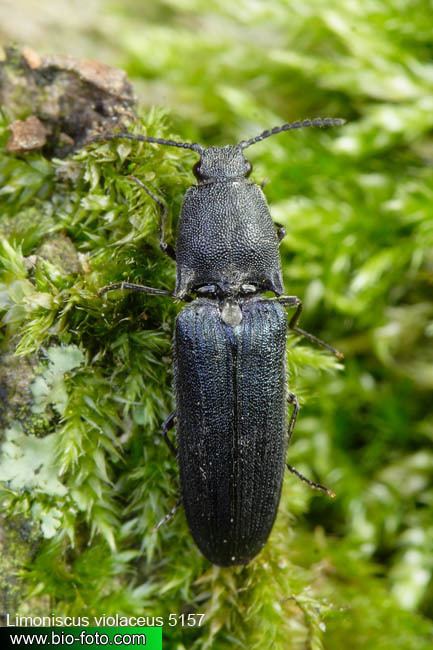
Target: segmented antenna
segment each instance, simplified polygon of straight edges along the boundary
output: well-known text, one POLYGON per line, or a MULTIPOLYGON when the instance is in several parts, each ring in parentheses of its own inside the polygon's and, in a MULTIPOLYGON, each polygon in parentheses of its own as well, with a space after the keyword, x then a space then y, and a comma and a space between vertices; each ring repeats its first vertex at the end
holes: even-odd
POLYGON ((259 135, 248 140, 240 141, 239 146, 243 149, 263 140, 280 132, 310 127, 317 127, 322 128, 326 127, 339 126, 345 124, 345 120, 338 118, 319 118, 307 119, 284 124, 264 131, 259 135))
POLYGON ((203 149, 200 144, 194 143, 178 142, 178 141, 150 136, 138 135, 125 132, 121 133, 97 136, 89 139, 87 143, 111 141, 111 140, 124 139, 136 141, 153 143, 186 149, 190 149, 199 153, 201 153, 203 149))

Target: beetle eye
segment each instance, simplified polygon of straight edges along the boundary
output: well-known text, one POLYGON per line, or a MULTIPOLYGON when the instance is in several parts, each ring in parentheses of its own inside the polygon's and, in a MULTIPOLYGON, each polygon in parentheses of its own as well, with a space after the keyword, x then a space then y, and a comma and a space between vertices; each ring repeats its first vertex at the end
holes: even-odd
POLYGON ((193 172, 194 174, 197 179, 201 179, 202 177, 201 173, 200 172, 200 165, 201 161, 200 160, 194 164, 193 168, 193 172))
POLYGON ((252 164, 248 161, 246 161, 246 168, 245 177, 248 177, 251 173, 253 169, 253 168, 252 164))

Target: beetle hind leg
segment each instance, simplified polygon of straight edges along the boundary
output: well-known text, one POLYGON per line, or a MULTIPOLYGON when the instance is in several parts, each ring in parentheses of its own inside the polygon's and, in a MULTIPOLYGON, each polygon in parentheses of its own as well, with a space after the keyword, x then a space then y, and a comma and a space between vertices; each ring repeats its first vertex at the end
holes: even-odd
POLYGON ((153 531, 154 532, 158 531, 161 527, 167 523, 172 520, 182 504, 182 498, 180 497, 176 502, 175 504, 166 515, 164 515, 160 521, 154 526, 153 531))
POLYGON ((177 457, 177 449, 171 440, 168 434, 169 431, 174 428, 175 424, 176 416, 176 411, 172 411, 163 423, 161 433, 166 444, 171 452, 177 457))
MULTIPOLYGON (((307 484, 311 488, 322 492, 333 499, 336 495, 332 490, 321 484, 313 481, 304 476, 301 472, 291 465, 287 463, 286 464, 287 469, 299 479, 307 484)), ((292 413, 289 421, 287 439, 287 444, 289 445, 292 437, 297 418, 300 408, 298 399, 294 393, 289 392, 287 398, 288 403, 293 405, 292 413)))
MULTIPOLYGON (((162 425, 161 433, 165 442, 172 453, 177 457, 177 451, 175 446, 169 438, 168 433, 175 426, 176 416, 176 411, 172 411, 169 415, 165 420, 162 425)), ((175 504, 169 511, 166 515, 163 516, 161 520, 157 523, 153 529, 154 533, 164 525, 173 519, 176 513, 182 504, 182 497, 179 497, 175 504)))
POLYGON ((335 498, 336 495, 334 491, 319 483, 315 482, 311 480, 306 477, 294 467, 286 462, 287 469, 303 482, 305 482, 310 488, 321 492, 325 494, 331 498, 335 498))
POLYGON ((288 392, 287 399, 288 403, 293 405, 293 408, 288 427, 287 438, 287 445, 289 445, 291 440, 299 411, 300 407, 298 399, 294 393, 288 392))

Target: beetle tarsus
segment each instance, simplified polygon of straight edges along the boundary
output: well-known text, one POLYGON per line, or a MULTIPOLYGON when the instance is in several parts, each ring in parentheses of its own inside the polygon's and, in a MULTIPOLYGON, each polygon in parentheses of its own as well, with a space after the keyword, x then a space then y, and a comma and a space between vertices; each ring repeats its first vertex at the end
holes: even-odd
POLYGON ((175 504, 165 516, 156 524, 152 530, 152 532, 156 532, 164 525, 173 519, 176 513, 180 507, 182 503, 182 498, 179 498, 175 504))
POLYGON ((321 491, 321 492, 326 494, 329 498, 335 498, 336 496, 335 492, 323 485, 319 483, 313 481, 304 476, 301 472, 291 465, 286 462, 287 469, 296 476, 302 481, 309 485, 309 487, 315 490, 321 491))
POLYGON ((327 350, 335 356, 339 360, 344 360, 344 354, 329 344, 317 337, 301 328, 292 326, 289 323, 289 328, 294 332, 307 339, 319 346, 327 350))

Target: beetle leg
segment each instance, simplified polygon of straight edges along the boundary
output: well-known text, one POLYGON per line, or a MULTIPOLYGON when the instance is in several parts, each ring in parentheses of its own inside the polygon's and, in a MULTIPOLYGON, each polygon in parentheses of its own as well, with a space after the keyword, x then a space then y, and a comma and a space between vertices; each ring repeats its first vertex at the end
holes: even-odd
POLYGON ((287 441, 287 445, 289 445, 291 440, 296 422, 300 407, 298 399, 294 393, 289 392, 287 398, 288 403, 293 405, 293 410, 290 419, 288 427, 288 431, 287 435, 288 437, 287 441))
POLYGON ((174 297, 170 291, 127 282, 123 281, 121 282, 113 283, 105 286, 98 290, 98 295, 102 296, 104 294, 110 291, 117 290, 131 290, 137 292, 141 292, 150 294, 155 295, 164 295, 174 297))
POLYGON ((310 333, 302 329, 297 325, 301 316, 303 305, 301 300, 295 296, 281 296, 275 299, 282 304, 290 308, 296 308, 296 310, 289 322, 289 329, 309 340, 317 345, 326 349, 333 354, 340 360, 344 359, 344 354, 329 344, 310 333))
POLYGON ((175 446, 170 439, 167 433, 174 427, 175 423, 176 415, 176 411, 173 411, 166 419, 163 423, 161 432, 164 440, 171 452, 177 457, 177 450, 175 446))
MULTIPOLYGON (((172 411, 163 423, 162 428, 162 432, 163 438, 168 447, 172 453, 176 456, 177 452, 176 448, 171 441, 167 433, 174 427, 175 423, 176 415, 176 411, 172 411)), ((153 529, 153 532, 156 532, 162 526, 170 521, 174 516, 182 503, 182 498, 180 497, 175 504, 171 509, 156 525, 153 529)))
POLYGON ((173 519, 175 515, 182 503, 182 498, 180 497, 175 504, 165 516, 154 526, 153 531, 154 532, 155 532, 164 525, 173 519))
POLYGON ((312 481, 306 477, 294 467, 287 463, 286 462, 286 466, 290 472, 294 474, 298 478, 302 481, 306 483, 311 488, 320 491, 324 493, 331 498, 335 498, 335 492, 323 485, 319 483, 312 481))
POLYGON ((160 213, 159 222, 159 241, 161 250, 170 257, 175 260, 176 256, 174 248, 165 241, 165 233, 167 220, 168 210, 167 206, 164 201, 149 189, 141 180, 131 174, 129 177, 142 189, 146 192, 149 197, 157 204, 160 213))
MULTIPOLYGON (((331 498, 335 498, 335 493, 331 490, 317 482, 312 481, 306 477, 293 466, 286 463, 288 470, 295 475, 302 481, 308 484, 310 488, 318 490, 325 493, 331 498)), ((288 434, 287 445, 289 445, 291 440, 294 428, 299 411, 299 402, 295 394, 289 391, 287 398, 288 403, 293 405, 293 409, 288 428, 288 434)))

